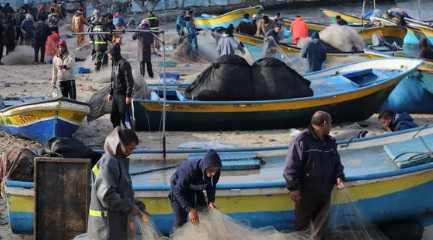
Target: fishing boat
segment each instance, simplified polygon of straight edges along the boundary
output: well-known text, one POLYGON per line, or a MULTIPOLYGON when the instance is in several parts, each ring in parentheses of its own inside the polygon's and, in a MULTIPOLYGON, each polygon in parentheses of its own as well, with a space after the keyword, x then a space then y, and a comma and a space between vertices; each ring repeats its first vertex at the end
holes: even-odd
POLYGON ((227 28, 231 23, 235 26, 239 24, 244 17, 244 14, 248 14, 251 16, 258 13, 264 9, 261 5, 251 7, 243 8, 228 12, 224 14, 216 16, 206 15, 199 16, 194 18, 194 23, 196 28, 209 30, 214 29, 220 27, 227 28))
MULTIPOLYGON (((385 46, 378 46, 380 47, 369 46, 368 49, 372 50, 367 53, 363 50, 358 52, 343 52, 328 45, 327 48, 327 57, 326 62, 331 66, 342 63, 353 62, 352 58, 356 58, 362 60, 369 58, 369 54, 373 51, 375 51, 386 54, 390 54, 394 52, 398 52, 402 50, 391 49, 385 46)), ((254 58, 257 59, 261 58, 262 54, 262 48, 264 41, 262 37, 258 37, 245 34, 237 33, 233 35, 250 50, 254 58)), ((281 42, 278 45, 278 49, 284 54, 288 56, 300 56, 301 48, 293 44, 289 44, 281 42)))
POLYGON ((28 98, 11 98, 3 100, 4 108, 0 109, 0 128, 8 133, 40 142, 45 145, 52 137, 71 137, 74 132, 78 129, 83 119, 89 112, 89 106, 85 103, 65 98, 52 99, 27 97, 28 98))
MULTIPOLYGON (((427 226, 433 223, 433 214, 431 210, 433 195, 433 166, 431 153, 433 149, 433 127, 429 125, 409 130, 361 139, 338 142, 342 162, 345 167, 346 183, 346 190, 352 198, 333 201, 333 209, 340 208, 354 203, 366 219, 373 222, 403 219, 414 219, 427 226)), ((272 226, 279 230, 292 230, 294 218, 294 204, 289 198, 282 175, 287 146, 279 146, 270 148, 218 150, 223 163, 223 174, 217 186, 216 200, 219 210, 233 218, 256 227, 272 226)), ((151 220, 161 233, 168 234, 174 219, 168 198, 169 188, 169 180, 178 162, 167 164, 159 159, 131 162, 130 169, 135 197, 144 203, 148 212, 152 214, 151 220)), ((13 181, 7 180, 5 189, 12 233, 31 234, 33 230, 34 198, 34 187, 32 182, 13 181)), ((203 157, 204 151, 190 151, 175 150, 168 152, 168 158, 181 159, 191 159, 203 157)), ((345 214, 344 220, 351 214, 339 210, 337 214, 345 214)), ((147 155, 143 150, 139 156, 147 155)))
POLYGON ((377 111, 392 90, 400 81, 417 68, 423 60, 401 59, 385 59, 368 61, 331 68, 303 76, 311 82, 311 87, 314 93, 313 97, 272 100, 250 101, 202 101, 186 99, 181 88, 168 90, 166 101, 162 98, 160 92, 154 92, 152 99, 133 99, 133 116, 135 130, 159 130, 165 102, 167 120, 166 127, 171 130, 218 130, 269 129, 301 127, 308 123, 312 113, 320 109, 331 113, 335 122, 352 122, 364 120, 377 111))
MULTIPOLYGON (((373 35, 376 34, 383 36, 386 41, 391 43, 396 42, 400 47, 403 43, 403 40, 407 32, 406 28, 394 25, 395 26, 368 26, 364 27, 355 25, 356 26, 351 26, 358 32, 363 39, 365 43, 370 44, 373 35)), ((306 22, 309 32, 320 32, 330 25, 328 25, 319 23, 311 22, 306 22)), ((289 28, 290 28, 292 20, 284 20, 284 25, 289 28)))
POLYGON ((326 16, 334 20, 334 23, 337 16, 339 16, 348 23, 350 24, 359 25, 367 24, 369 21, 368 19, 363 19, 360 17, 344 13, 328 9, 321 9, 322 13, 326 16))
MULTIPOLYGON (((382 110, 391 110, 397 112, 420 113, 433 113, 433 61, 427 59, 411 74, 410 74, 397 85, 386 100, 382 106, 382 110)), ((376 52, 367 52, 370 58, 407 57, 401 52, 390 55, 383 54, 376 52)))

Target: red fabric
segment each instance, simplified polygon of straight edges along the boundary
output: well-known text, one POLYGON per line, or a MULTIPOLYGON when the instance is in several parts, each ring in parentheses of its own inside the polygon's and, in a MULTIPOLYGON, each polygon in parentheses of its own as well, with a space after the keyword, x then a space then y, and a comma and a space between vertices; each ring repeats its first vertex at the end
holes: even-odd
POLYGON ((57 54, 57 47, 59 43, 60 39, 58 33, 54 32, 52 34, 48 36, 46 43, 45 50, 45 56, 47 56, 51 58, 57 54))
POLYGON ((294 21, 291 24, 292 42, 292 43, 297 44, 297 43, 301 38, 305 38, 308 37, 308 27, 307 25, 301 17, 296 17, 294 21))

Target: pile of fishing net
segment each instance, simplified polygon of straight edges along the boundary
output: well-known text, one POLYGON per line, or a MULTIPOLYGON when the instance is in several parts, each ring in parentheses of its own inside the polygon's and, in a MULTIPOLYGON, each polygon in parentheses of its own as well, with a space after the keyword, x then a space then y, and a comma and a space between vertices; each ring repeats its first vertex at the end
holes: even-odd
POLYGON ((26 65, 33 64, 34 56, 34 50, 32 46, 22 45, 18 45, 20 46, 16 46, 16 48, 6 56, 2 60, 5 65, 26 65))
MULTIPOLYGON (((241 239, 256 240, 313 240, 310 230, 303 232, 296 232, 288 233, 277 231, 274 227, 254 228, 235 220, 217 210, 212 210, 200 214, 200 223, 196 225, 189 223, 178 229, 168 238, 161 235, 147 218, 134 217, 129 227, 129 240, 189 240, 193 239, 208 240, 237 240, 241 239)), ((319 219, 316 223, 328 224, 327 234, 323 235, 324 239, 329 240, 396 240, 421 239, 422 235, 422 228, 418 228, 412 224, 388 225, 388 227, 381 226, 392 239, 386 236, 374 225, 367 221, 357 207, 349 193, 345 190, 335 192, 332 202, 337 204, 332 206, 329 218, 323 219, 319 219)), ((74 239, 88 239, 83 237, 74 239)))
POLYGON ((187 40, 186 38, 181 38, 183 39, 180 39, 175 49, 172 54, 172 58, 179 62, 185 63, 194 62, 208 62, 202 57, 201 57, 198 50, 194 50, 190 51, 187 49, 191 48, 190 44, 187 40))
MULTIPOLYGON (((99 90, 93 94, 88 102, 90 108, 90 112, 87 116, 87 121, 92 121, 97 119, 105 114, 111 113, 111 109, 112 103, 108 100, 108 96, 110 92, 111 86, 109 85, 99 90)), ((150 93, 145 80, 143 77, 134 71, 134 85, 133 98, 138 99, 148 99, 150 94, 150 93)), ((112 68, 107 68, 107 70, 100 70, 103 71, 107 71, 112 68)), ((108 75, 111 76, 111 72, 109 72, 108 75)))
POLYGON ((319 33, 321 41, 322 41, 339 50, 343 52, 355 52, 362 51, 365 45, 362 38, 354 29, 349 26, 335 25, 330 25, 323 30, 319 33))

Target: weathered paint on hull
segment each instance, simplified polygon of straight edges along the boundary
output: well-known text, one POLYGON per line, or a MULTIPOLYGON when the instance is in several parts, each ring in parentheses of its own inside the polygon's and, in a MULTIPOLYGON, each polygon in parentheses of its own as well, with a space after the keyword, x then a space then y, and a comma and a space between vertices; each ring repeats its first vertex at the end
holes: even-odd
MULTIPOLYGON (((416 219, 425 224, 432 223, 433 216, 431 199, 433 199, 433 172, 430 164, 426 164, 431 168, 425 167, 421 170, 395 177, 379 178, 368 181, 350 181, 346 189, 351 198, 341 198, 333 203, 333 207, 339 207, 338 214, 345 214, 342 219, 347 219, 347 214, 354 213, 349 204, 356 204, 356 206, 369 221, 387 221, 401 219, 416 219)), ((239 221, 247 222, 253 227, 261 227, 272 226, 279 230, 293 230, 294 211, 294 204, 289 198, 283 182, 273 184, 277 187, 266 188, 234 189, 221 190, 217 191, 216 202, 222 212, 239 221)), ((34 209, 33 188, 27 189, 16 187, 10 188, 6 189, 9 214, 12 232, 19 234, 33 234, 33 217, 34 209)), ((148 212, 152 214, 152 221, 162 233, 168 234, 171 229, 174 218, 168 198, 168 190, 165 186, 162 190, 145 190, 138 186, 134 187, 136 197, 145 204, 148 212)))
MULTIPOLYGON (((169 130, 245 130, 274 129, 280 129, 306 126, 309 122, 311 116, 315 111, 320 110, 326 111, 332 114, 334 122, 352 122, 365 120, 378 110, 389 94, 398 82, 397 80, 395 83, 380 91, 364 97, 341 103, 324 105, 294 110, 262 111, 246 112, 242 112, 242 106, 239 106, 239 112, 206 112, 206 109, 201 112, 184 112, 166 111, 167 118, 166 127, 169 130)), ((161 130, 162 111, 152 111, 146 110, 146 104, 138 101, 134 101, 135 129, 141 131, 161 130)))

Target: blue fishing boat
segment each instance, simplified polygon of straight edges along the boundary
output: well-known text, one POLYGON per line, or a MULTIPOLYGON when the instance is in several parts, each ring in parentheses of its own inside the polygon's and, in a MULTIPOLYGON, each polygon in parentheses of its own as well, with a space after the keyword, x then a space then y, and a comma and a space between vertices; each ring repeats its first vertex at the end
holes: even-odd
MULTIPOLYGON (((433 165, 431 152, 433 151, 433 125, 362 139, 338 142, 339 149, 347 178, 346 189, 353 198, 349 201, 337 201, 333 203, 333 208, 345 209, 346 204, 355 204, 368 220, 375 222, 402 219, 415 219, 426 226, 433 224, 433 215, 431 211, 433 195, 433 165)), ((272 226, 280 230, 291 230, 294 217, 294 204, 289 198, 282 175, 287 146, 269 148, 218 150, 223 162, 224 173, 217 187, 216 202, 222 212, 237 220, 248 223, 253 227, 272 226)), ((175 171, 176 163, 161 162, 159 151, 136 151, 147 160, 131 162, 130 168, 135 196, 146 205, 148 212, 152 214, 152 221, 162 233, 167 234, 170 230, 174 219, 168 198, 170 176, 175 171)), ((32 234, 33 230, 34 198, 33 182, 12 181, 8 180, 5 189, 12 232, 32 234)), ((190 158, 200 158, 205 152, 201 150, 191 151, 174 150, 168 152, 168 159, 180 160, 190 158)), ((346 214, 343 210, 338 214, 346 214)), ((351 215, 345 215, 345 220, 351 215)))
MULTIPOLYGON (((397 85, 382 105, 381 110, 391 110, 397 112, 420 113, 433 113, 433 61, 426 59, 417 69, 417 70, 410 74, 397 85)), ((369 57, 374 58, 388 58, 394 56, 402 57, 405 56, 417 56, 409 49, 403 53, 394 53, 392 56, 375 52, 368 52, 369 57)))
POLYGON ((422 62, 421 60, 399 59, 383 59, 340 66, 314 73, 305 75, 305 78, 311 81, 311 87, 314 93, 312 97, 285 99, 250 101, 203 101, 187 99, 180 88, 169 91, 166 102, 158 93, 153 93, 154 99, 133 99, 133 116, 135 130, 159 130, 165 103, 167 120, 166 128, 170 130, 208 130, 269 129, 303 127, 308 123, 312 113, 318 110, 323 110, 331 113, 335 122, 352 122, 366 119, 376 112, 396 85, 404 78, 418 67, 422 62))
POLYGON ((52 137, 71 137, 74 132, 78 129, 83 119, 89 112, 88 104, 66 98, 51 99, 28 97, 22 98, 6 99, 2 101, 3 105, 0 111, 0 129, 5 131, 11 134, 37 141, 45 145, 52 137))

